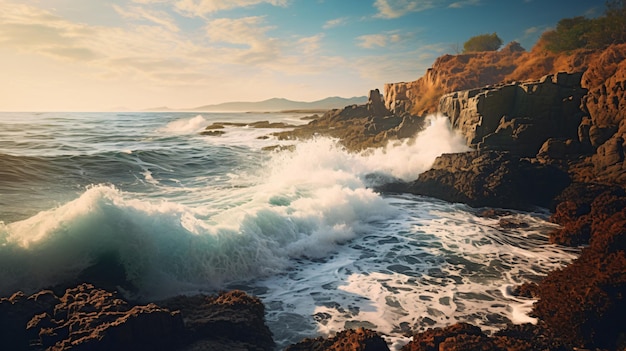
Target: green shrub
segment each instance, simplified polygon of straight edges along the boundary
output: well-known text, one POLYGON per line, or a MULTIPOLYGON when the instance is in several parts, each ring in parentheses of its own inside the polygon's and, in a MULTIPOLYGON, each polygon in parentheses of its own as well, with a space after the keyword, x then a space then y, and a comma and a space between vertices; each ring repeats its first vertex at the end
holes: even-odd
POLYGON ((464 43, 463 49, 463 53, 475 52, 488 51, 495 51, 499 49, 503 43, 496 33, 486 34, 479 35, 472 37, 464 43))

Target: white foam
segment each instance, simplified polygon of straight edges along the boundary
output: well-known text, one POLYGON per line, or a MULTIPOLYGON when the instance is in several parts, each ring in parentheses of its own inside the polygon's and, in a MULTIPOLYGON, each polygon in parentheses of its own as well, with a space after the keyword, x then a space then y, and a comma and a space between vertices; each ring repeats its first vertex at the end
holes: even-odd
POLYGON ((193 134, 198 133, 206 127, 208 123, 206 119, 202 115, 198 115, 191 118, 185 118, 173 121, 169 123, 161 129, 161 131, 174 134, 193 134))
POLYGON ((375 169, 382 172, 388 172, 394 176, 408 181, 417 179, 419 175, 430 168, 436 158, 442 154, 468 151, 464 138, 456 131, 452 129, 449 119, 442 115, 438 114, 428 116, 426 121, 427 127, 414 137, 400 142, 391 142, 384 148, 378 149, 372 154, 367 157, 366 163, 371 169, 375 169))

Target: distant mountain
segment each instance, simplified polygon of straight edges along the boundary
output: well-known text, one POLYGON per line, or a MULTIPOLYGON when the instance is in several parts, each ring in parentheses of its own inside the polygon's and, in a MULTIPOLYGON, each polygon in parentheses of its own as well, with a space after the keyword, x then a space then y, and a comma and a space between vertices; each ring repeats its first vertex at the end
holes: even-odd
POLYGON ((326 110, 343 107, 355 104, 364 104, 368 101, 365 95, 360 97, 345 98, 337 97, 329 97, 318 101, 308 102, 294 101, 282 98, 274 98, 258 102, 232 102, 210 105, 206 105, 190 109, 188 110, 195 111, 222 112, 271 112, 291 110, 326 110))

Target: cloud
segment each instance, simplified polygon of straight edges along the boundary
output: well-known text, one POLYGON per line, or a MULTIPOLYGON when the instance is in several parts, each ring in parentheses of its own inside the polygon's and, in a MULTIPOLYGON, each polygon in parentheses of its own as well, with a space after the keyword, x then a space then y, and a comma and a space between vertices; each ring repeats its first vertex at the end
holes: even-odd
POLYGON ((454 2, 449 5, 448 4, 448 8, 463 8, 469 6, 477 6, 481 4, 481 0, 463 0, 465 1, 460 1, 454 2))
POLYGON ((441 1, 439 0, 375 0, 374 6, 378 11, 378 13, 375 17, 390 19, 398 18, 412 12, 419 12, 436 7, 441 1))
MULTIPOLYGON (((114 10, 123 17, 129 19, 143 20, 151 22, 164 27, 172 32, 178 32, 179 29, 175 22, 166 12, 162 11, 157 11, 145 9, 144 7, 134 6, 123 8, 119 6, 114 4, 112 5, 114 10)), ((136 2, 139 1, 156 1, 154 0, 135 0, 136 2)))
POLYGON ((372 49, 378 47, 386 47, 392 44, 398 43, 414 35, 411 33, 405 33, 401 34, 396 31, 392 31, 387 33, 377 34, 364 35, 357 37, 358 42, 357 46, 368 49, 372 49))
POLYGON ((80 38, 89 36, 94 34, 93 30, 85 25, 68 22, 50 13, 30 6, 9 3, 4 5, 3 10, 0 14, 0 44, 21 51, 36 51, 42 54, 64 59, 86 61, 95 59, 99 56, 96 50, 82 45, 80 38))
POLYGON ((228 55, 236 62, 244 64, 251 64, 269 61, 276 60, 280 54, 281 46, 280 41, 267 35, 268 31, 276 27, 265 25, 265 18, 261 16, 251 16, 237 19, 225 18, 216 19, 209 22, 206 27, 206 32, 209 39, 212 43, 233 44, 236 46, 227 46, 224 51, 229 51, 228 55))
POLYGON ((323 29, 328 29, 344 25, 347 23, 348 17, 340 17, 342 18, 338 18, 330 20, 329 20, 323 25, 323 29))
MULTIPOLYGON (((289 0, 178 0, 174 3, 176 9, 182 14, 188 16, 193 16, 202 17, 207 14, 214 13, 220 11, 244 7, 248 7, 260 4, 265 3, 275 6, 287 6, 289 0)), ((138 0, 141 1, 156 2, 159 0, 138 0)))

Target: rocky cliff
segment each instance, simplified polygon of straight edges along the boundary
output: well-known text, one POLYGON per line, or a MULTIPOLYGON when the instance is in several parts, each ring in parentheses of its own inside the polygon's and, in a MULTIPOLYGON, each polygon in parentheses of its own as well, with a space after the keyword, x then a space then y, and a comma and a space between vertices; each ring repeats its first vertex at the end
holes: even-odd
POLYGON ((517 81, 536 80, 543 76, 559 72, 583 72, 588 66, 590 61, 596 57, 598 53, 587 50, 580 50, 565 54, 554 54, 544 49, 543 43, 539 42, 531 51, 527 51, 516 42, 512 42, 499 51, 471 53, 456 55, 444 55, 438 58, 422 77, 412 82, 405 82, 385 84, 383 92, 387 108, 397 114, 409 112, 415 115, 421 115, 436 112, 440 96, 444 94, 462 90, 472 89, 490 85, 517 81))

